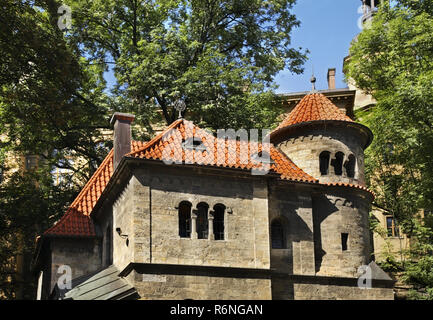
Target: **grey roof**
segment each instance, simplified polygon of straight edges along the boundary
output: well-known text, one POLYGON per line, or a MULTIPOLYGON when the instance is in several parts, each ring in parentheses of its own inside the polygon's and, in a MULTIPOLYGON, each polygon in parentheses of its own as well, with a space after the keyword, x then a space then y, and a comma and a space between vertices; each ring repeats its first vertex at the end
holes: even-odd
POLYGON ((372 279, 381 280, 392 280, 392 278, 386 273, 373 261, 368 265, 371 269, 371 273, 372 279))
POLYGON ((133 286, 125 279, 119 276, 119 270, 113 265, 103 270, 76 286, 65 294, 64 299, 81 300, 118 300, 127 298, 137 294, 133 286))

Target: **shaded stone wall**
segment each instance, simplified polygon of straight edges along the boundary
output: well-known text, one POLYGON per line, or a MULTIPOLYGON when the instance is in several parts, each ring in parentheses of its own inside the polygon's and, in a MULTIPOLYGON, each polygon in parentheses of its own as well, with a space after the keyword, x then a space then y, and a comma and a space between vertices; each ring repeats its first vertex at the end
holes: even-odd
MULTIPOLYGON (((137 257, 148 250, 152 263, 161 263, 259 268, 269 268, 268 202, 266 181, 232 176, 228 177, 213 175, 198 174, 193 170, 175 171, 169 174, 170 167, 161 167, 166 170, 138 170, 134 173, 139 183, 134 188, 137 200, 132 210, 136 213, 134 228, 143 228, 142 240, 148 239, 150 243, 143 241, 137 246, 137 231, 135 231, 134 262, 149 262, 137 257), (198 204, 203 202, 209 205, 209 211, 217 204, 223 204, 226 208, 224 216, 225 233, 224 240, 185 238, 181 238, 179 234, 178 205, 183 201, 189 201, 192 205, 192 210, 196 209, 198 204), (145 225, 148 220, 151 225, 145 225)), ((135 198, 131 196, 130 201, 135 198)))
POLYGON ((148 187, 142 186, 138 180, 133 176, 123 191, 119 196, 113 206, 113 264, 121 270, 132 261, 141 262, 149 262, 150 258, 149 249, 149 218, 149 198, 148 187), (122 231, 120 236, 116 230, 118 227, 122 231))
POLYGON ((65 265, 69 266, 71 268, 72 276, 72 280, 93 272, 101 268, 101 248, 99 239, 69 239, 51 239, 51 263, 50 278, 51 278, 49 291, 51 292, 58 280, 61 274, 57 273, 60 266, 65 265))
POLYGON ((278 219, 283 222, 285 238, 285 249, 271 249, 271 268, 284 272, 295 274, 307 274, 311 275, 315 274, 314 261, 313 215, 311 194, 306 189, 298 188, 294 185, 286 185, 272 185, 270 189, 269 208, 269 220, 271 224, 274 219, 278 219))
POLYGON ((294 284, 295 300, 394 300, 393 288, 380 288, 362 289, 356 286, 355 286, 312 284, 294 284))
POLYGON ((355 130, 329 127, 325 130, 313 129, 308 128, 302 129, 298 129, 298 135, 280 143, 278 146, 293 162, 307 173, 316 178, 322 183, 333 182, 341 182, 355 184, 365 185, 364 164, 364 152, 355 130), (344 166, 342 175, 335 175, 331 163, 338 151, 344 153, 343 165, 348 159, 349 155, 354 154, 356 161, 355 170, 355 174, 354 178, 348 177, 344 166), (330 160, 328 175, 321 175, 320 168, 319 155, 324 151, 330 151, 330 160))
POLYGON ((126 279, 131 283, 133 283, 141 299, 146 300, 182 300, 186 299, 201 300, 272 300, 270 279, 244 276, 242 277, 205 274, 177 274, 161 273, 157 274, 151 273, 140 273, 133 270, 126 279))
POLYGON ((360 194, 342 192, 324 195, 314 195, 313 200, 314 224, 315 254, 316 270, 318 275, 350 277, 359 276, 358 272, 358 268, 363 265, 367 265, 372 259, 372 248, 368 217, 370 200, 365 198, 360 194), (342 233, 347 234, 347 247, 344 251, 342 233))

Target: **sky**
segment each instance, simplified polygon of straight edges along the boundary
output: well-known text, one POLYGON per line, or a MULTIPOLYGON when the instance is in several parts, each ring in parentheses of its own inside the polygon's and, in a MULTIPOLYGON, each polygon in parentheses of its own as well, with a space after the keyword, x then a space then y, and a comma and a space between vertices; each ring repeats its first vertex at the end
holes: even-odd
POLYGON ((328 68, 336 68, 336 88, 346 88, 347 84, 344 81, 344 75, 342 71, 343 65, 343 59, 348 55, 350 44, 353 38, 361 31, 358 26, 358 21, 361 16, 358 10, 361 4, 361 0, 298 0, 293 9, 294 14, 301 23, 300 27, 296 29, 292 32, 292 46, 295 48, 301 47, 309 50, 308 60, 304 66, 304 72, 301 76, 292 74, 287 70, 283 70, 276 76, 275 81, 279 86, 276 93, 289 92, 309 91, 311 87, 310 79, 314 65, 314 73, 317 80, 316 85, 316 89, 320 90, 328 88, 327 81, 327 74, 328 68))
MULTIPOLYGON (((300 75, 291 74, 288 70, 282 70, 275 78, 275 82, 279 86, 275 93, 287 93, 292 92, 309 91, 311 87, 310 79, 312 74, 313 66, 315 75, 317 79, 316 86, 317 90, 327 89, 327 74, 328 68, 336 68, 336 88, 346 88, 347 84, 344 81, 344 76, 342 72, 343 64, 343 59, 347 56, 352 39, 361 31, 358 26, 358 21, 362 15, 357 11, 361 4, 361 0, 297 0, 297 4, 293 7, 293 12, 301 23, 300 27, 297 28, 292 31, 292 47, 297 48, 301 47, 309 50, 308 60, 304 66, 304 73, 300 75)), ((113 85, 115 79, 112 72, 106 72, 105 77, 109 86, 113 85)))

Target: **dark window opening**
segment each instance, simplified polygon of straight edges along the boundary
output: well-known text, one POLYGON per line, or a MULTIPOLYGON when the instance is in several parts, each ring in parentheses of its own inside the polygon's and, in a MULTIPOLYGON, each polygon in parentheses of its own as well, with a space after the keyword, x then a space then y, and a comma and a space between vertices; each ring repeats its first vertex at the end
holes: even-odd
POLYGON ((319 158, 320 166, 320 171, 322 175, 327 175, 328 173, 330 157, 330 152, 326 151, 324 151, 320 154, 319 158))
POLYGON ((399 237, 399 232, 395 219, 391 216, 387 217, 386 217, 387 235, 389 237, 399 237))
POLYGON ((179 206, 179 236, 182 238, 189 238, 191 233, 191 204, 188 202, 182 202, 179 206))
POLYGON ((31 170, 37 167, 38 156, 34 155, 26 155, 25 158, 25 164, 26 170, 31 170))
POLYGON ((348 247, 347 245, 348 241, 348 233, 342 233, 341 236, 342 247, 342 251, 347 251, 348 247))
POLYGON ((272 248, 275 249, 284 249, 285 247, 284 231, 281 222, 278 220, 274 220, 271 225, 271 238, 272 248))
POLYGON ((348 159, 345 163, 344 166, 346 170, 347 175, 349 178, 353 178, 355 175, 355 165, 356 163, 354 155, 349 155, 348 159))
POLYGON ((183 141, 182 143, 182 147, 187 150, 191 150, 204 151, 207 149, 200 138, 195 137, 193 138, 189 138, 183 141))
POLYGON ((198 211, 197 216, 197 231, 198 239, 207 239, 208 237, 208 206, 205 204, 199 204, 197 207, 198 211))
POLYGON ((224 206, 218 205, 214 207, 214 215, 213 226, 214 236, 215 240, 224 240, 224 213, 225 209, 224 206))
POLYGON ((331 163, 334 168, 334 171, 335 175, 342 175, 343 171, 342 170, 344 155, 342 152, 337 152, 335 156, 335 160, 334 158, 331 163))

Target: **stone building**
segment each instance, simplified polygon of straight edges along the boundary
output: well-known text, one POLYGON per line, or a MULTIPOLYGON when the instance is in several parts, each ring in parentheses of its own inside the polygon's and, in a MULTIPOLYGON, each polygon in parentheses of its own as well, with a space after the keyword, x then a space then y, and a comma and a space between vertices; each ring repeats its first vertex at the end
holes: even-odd
POLYGON ((229 136, 214 135, 183 119, 178 119, 149 142, 132 141, 130 130, 134 115, 116 113, 111 120, 114 125, 114 147, 61 219, 38 239, 34 265, 39 277, 38 298, 43 299, 124 299, 130 298, 151 299, 393 299, 393 282, 372 260, 372 241, 368 220, 369 209, 374 196, 364 185, 364 151, 372 141, 371 130, 353 120, 321 93, 313 91, 305 96, 269 136, 270 142, 257 143, 229 136))

